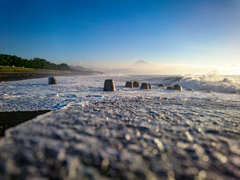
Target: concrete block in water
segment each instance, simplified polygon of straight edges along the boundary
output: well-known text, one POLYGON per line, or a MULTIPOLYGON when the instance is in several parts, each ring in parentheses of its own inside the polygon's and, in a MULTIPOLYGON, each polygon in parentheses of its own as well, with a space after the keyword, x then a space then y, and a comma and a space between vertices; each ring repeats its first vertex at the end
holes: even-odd
POLYGON ((152 87, 149 83, 148 85, 148 88, 151 89, 152 89, 152 87))
POLYGON ((57 84, 57 82, 55 78, 56 77, 49 77, 48 82, 49 80, 49 84, 57 84))
POLYGON ((146 83, 142 83, 140 89, 149 89, 149 85, 146 83))
POLYGON ((125 85, 125 87, 132 88, 133 88, 133 83, 128 81, 127 81, 125 85))
POLYGON ((163 84, 158 84, 158 87, 165 87, 165 85, 163 84))
POLYGON ((168 86, 167 89, 168 90, 173 90, 173 87, 172 86, 168 86))
POLYGON ((105 79, 104 87, 104 91, 116 91, 114 81, 111 79, 107 79, 106 81, 105 79))
POLYGON ((134 81, 133 83, 133 87, 139 87, 139 82, 138 81, 134 81))
POLYGON ((176 90, 182 91, 182 87, 179 85, 174 85, 173 89, 176 90))

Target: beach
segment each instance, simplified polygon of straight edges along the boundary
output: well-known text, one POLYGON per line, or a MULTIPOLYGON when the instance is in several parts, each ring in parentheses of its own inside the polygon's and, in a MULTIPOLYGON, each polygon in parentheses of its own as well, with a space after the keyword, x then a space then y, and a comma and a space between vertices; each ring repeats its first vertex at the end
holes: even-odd
POLYGON ((83 76, 90 75, 103 74, 102 72, 90 71, 79 71, 75 70, 67 71, 53 70, 39 69, 25 68, 21 68, 26 71, 11 71, 13 72, 5 71, 1 71, 0 74, 0 82, 13 81, 17 81, 21 80, 32 79, 43 78, 53 76, 83 76))
POLYGON ((225 79, 213 81, 200 80, 196 82, 196 77, 192 78, 191 83, 199 84, 197 88, 202 90, 187 91, 186 88, 192 88, 194 84, 189 84, 189 77, 178 78, 174 77, 124 76, 108 76, 67 77, 57 77, 58 85, 47 85, 47 78, 2 83, 0 87, 1 91, 1 112, 17 110, 15 111, 52 110, 47 113, 7 130, 5 135, 0 141, 0 179, 31 179, 35 178, 58 179, 198 179, 239 179, 240 139, 239 119, 240 101, 239 95, 230 92, 234 91, 239 92, 237 80, 225 79), (152 84, 152 90, 142 90, 138 88, 124 88, 125 81, 136 79, 141 83, 145 81, 152 84), (170 91, 155 84, 164 80, 167 85, 166 78, 170 86, 176 83, 183 85, 183 91, 170 91), (114 79, 117 92, 103 92, 103 84, 105 79, 114 79), (232 85, 229 91, 221 87, 225 82, 224 87, 232 85))

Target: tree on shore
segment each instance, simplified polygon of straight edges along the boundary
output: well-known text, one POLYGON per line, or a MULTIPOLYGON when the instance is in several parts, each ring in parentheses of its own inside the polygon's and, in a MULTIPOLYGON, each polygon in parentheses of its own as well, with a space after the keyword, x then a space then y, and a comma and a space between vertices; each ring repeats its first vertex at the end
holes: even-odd
POLYGON ((29 60, 27 59, 23 59, 14 55, 13 56, 4 54, 0 54, 0 65, 5 66, 26 67, 24 68, 46 69, 53 70, 71 70, 69 66, 67 64, 63 63, 60 64, 60 65, 52 63, 44 59, 38 58, 34 58, 29 60))

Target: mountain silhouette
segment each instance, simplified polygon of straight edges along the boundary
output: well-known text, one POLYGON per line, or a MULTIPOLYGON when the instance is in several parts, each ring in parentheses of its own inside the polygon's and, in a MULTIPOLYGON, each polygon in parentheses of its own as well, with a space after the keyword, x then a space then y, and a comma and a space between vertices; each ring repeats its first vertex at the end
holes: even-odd
POLYGON ((70 68, 73 69, 83 71, 94 71, 92 69, 88 69, 81 66, 76 66, 70 65, 70 68))
POLYGON ((108 69, 104 71, 105 73, 110 74, 114 73, 131 74, 145 74, 150 72, 150 74, 155 67, 154 65, 147 62, 143 60, 138 60, 138 61, 124 68, 120 68, 108 69))
POLYGON ((143 60, 139 60, 132 65, 140 65, 149 64, 149 63, 143 60))

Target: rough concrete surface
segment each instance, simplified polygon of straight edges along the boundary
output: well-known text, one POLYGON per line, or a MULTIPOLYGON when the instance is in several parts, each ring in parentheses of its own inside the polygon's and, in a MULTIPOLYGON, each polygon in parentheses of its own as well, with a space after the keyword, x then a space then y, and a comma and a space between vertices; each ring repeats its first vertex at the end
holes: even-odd
POLYGON ((221 102, 196 99, 184 100, 153 97, 149 98, 123 98, 88 104, 89 103, 76 104, 64 109, 53 111, 29 121, 7 131, 5 137, 0 140, 0 179, 125 179, 206 179, 221 180, 230 179, 234 180, 240 178, 240 130, 239 126, 240 114, 240 105, 235 102, 221 102))

